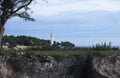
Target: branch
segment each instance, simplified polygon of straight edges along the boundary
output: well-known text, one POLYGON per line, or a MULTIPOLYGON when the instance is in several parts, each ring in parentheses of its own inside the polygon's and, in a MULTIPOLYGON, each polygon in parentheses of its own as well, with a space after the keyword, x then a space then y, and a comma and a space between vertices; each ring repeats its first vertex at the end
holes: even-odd
POLYGON ((35 21, 35 19, 30 17, 29 13, 25 12, 21 12, 23 13, 15 13, 14 16, 17 16, 24 19, 24 20, 35 21))
POLYGON ((10 13, 11 14, 7 17, 9 17, 13 14, 25 7, 29 5, 33 0, 30 0, 28 3, 20 7, 14 11, 10 13))

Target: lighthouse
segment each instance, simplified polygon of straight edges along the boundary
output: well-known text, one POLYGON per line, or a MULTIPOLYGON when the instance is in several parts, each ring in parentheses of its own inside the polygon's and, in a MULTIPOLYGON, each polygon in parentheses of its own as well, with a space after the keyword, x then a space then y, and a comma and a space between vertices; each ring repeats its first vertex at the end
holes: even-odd
POLYGON ((51 32, 50 39, 50 45, 52 46, 54 43, 54 38, 52 33, 51 32))

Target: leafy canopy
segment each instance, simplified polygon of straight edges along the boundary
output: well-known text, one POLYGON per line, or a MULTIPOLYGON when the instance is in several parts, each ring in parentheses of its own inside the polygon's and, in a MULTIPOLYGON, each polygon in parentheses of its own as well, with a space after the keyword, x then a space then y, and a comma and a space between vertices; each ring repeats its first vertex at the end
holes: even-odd
POLYGON ((31 9, 28 7, 29 3, 30 5, 33 0, 0 0, 0 22, 4 22, 8 20, 8 19, 12 17, 17 16, 26 20, 30 20, 34 21, 34 19, 30 17, 29 12, 27 12, 31 9))

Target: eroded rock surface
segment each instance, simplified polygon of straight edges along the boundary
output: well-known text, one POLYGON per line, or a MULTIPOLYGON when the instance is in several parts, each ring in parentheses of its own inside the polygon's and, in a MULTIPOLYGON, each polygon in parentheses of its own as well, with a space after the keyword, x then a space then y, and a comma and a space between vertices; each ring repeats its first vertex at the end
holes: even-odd
POLYGON ((101 58, 99 57, 100 58, 95 58, 93 61, 93 70, 97 73, 95 74, 96 78, 98 78, 98 74, 104 77, 105 78, 120 78, 120 56, 110 56, 101 58))
POLYGON ((58 60, 57 60, 52 56, 47 56, 47 58, 42 58, 42 60, 40 56, 36 56, 34 60, 32 59, 27 58, 23 56, 20 56, 14 57, 15 60, 12 59, 14 58, 12 57, 8 57, 7 55, 7 58, 4 58, 4 56, 1 56, 0 59, 0 74, 1 74, 0 78, 86 78, 87 75, 85 75, 86 71, 85 68, 86 70, 86 64, 85 66, 86 58, 83 56, 76 56, 64 57, 64 59, 58 62, 58 60), (15 64, 17 63, 20 65, 16 66, 12 65, 13 64, 17 65, 15 64), (7 60, 12 60, 11 62, 13 63, 9 63, 9 61, 7 60), (21 69, 19 68, 22 67, 21 69), (18 69, 20 70, 17 70, 18 69))
POLYGON ((77 56, 42 56, 30 56, 17 55, 13 56, 0 56, 0 78, 120 78, 120 56, 116 56, 100 57, 95 58, 90 56, 91 57, 81 55, 77 56))

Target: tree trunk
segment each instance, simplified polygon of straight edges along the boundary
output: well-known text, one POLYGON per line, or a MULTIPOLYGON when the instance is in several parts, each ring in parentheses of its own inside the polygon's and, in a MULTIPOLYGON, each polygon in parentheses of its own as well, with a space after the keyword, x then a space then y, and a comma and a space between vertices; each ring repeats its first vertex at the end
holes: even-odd
POLYGON ((0 48, 2 48, 2 40, 4 32, 4 25, 0 25, 0 48))

